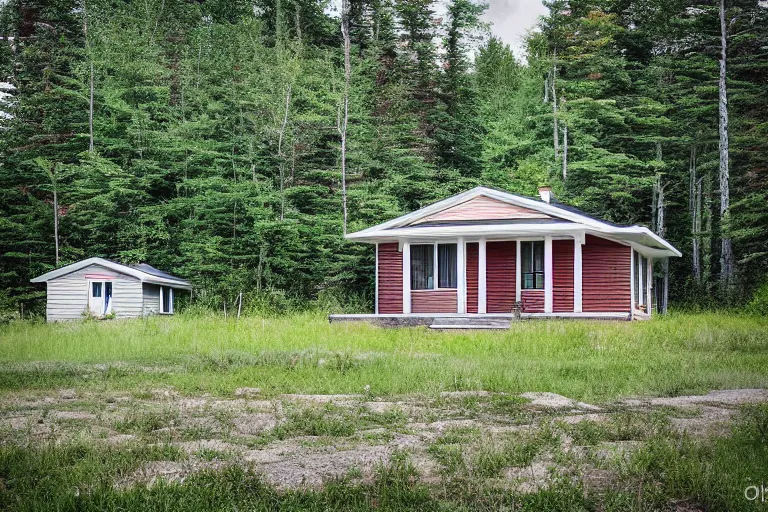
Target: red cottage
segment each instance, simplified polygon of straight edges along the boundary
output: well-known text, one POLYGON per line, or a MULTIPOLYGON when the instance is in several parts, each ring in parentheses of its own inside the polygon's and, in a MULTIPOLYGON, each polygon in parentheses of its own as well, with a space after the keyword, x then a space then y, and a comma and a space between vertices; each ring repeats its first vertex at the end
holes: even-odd
POLYGON ((651 316, 652 260, 682 255, 673 246, 644 227, 616 225, 592 218, 571 207, 555 202, 548 187, 539 189, 541 201, 483 187, 478 187, 387 222, 347 235, 348 239, 376 244, 376 295, 374 315, 333 315, 331 320, 376 319, 407 323, 432 323, 455 327, 472 324, 472 319, 499 320, 511 317, 515 309, 520 309, 522 317, 564 317, 633 319, 651 316))

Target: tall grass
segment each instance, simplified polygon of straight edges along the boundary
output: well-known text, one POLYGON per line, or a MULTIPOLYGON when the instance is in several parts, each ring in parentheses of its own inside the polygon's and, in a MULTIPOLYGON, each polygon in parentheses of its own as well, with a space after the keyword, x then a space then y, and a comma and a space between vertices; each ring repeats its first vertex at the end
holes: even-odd
POLYGON ((549 391, 584 400, 608 400, 627 395, 667 395, 702 392, 713 388, 768 387, 768 320, 762 317, 715 314, 675 314, 645 322, 535 321, 515 323, 509 331, 437 332, 422 328, 384 329, 361 323, 329 323, 321 314, 308 313, 282 317, 229 319, 195 316, 157 317, 140 320, 46 324, 19 322, 0 327, 0 390, 65 386, 130 389, 168 383, 187 393, 203 391, 226 394, 241 386, 261 387, 265 395, 280 393, 362 393, 367 385, 373 395, 477 389, 508 392, 549 391))

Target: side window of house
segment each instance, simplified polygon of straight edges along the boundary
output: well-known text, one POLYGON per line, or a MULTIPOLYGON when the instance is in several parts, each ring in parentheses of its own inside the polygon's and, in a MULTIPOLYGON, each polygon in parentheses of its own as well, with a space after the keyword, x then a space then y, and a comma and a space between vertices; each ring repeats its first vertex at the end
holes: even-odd
POLYGON ((521 273, 522 283, 522 289, 544 289, 544 241, 530 241, 528 242, 521 242, 521 259, 522 269, 521 273))

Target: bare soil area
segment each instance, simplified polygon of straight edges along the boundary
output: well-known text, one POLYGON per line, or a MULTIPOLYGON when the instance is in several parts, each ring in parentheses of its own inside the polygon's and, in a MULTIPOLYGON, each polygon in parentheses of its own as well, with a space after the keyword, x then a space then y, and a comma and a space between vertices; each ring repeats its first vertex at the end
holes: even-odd
POLYGON ((73 442, 101 443, 120 449, 138 445, 171 446, 169 458, 148 463, 114 484, 119 487, 162 480, 179 480, 196 471, 236 464, 252 468, 279 488, 316 487, 331 479, 367 480, 382 465, 397 457, 406 457, 426 483, 436 483, 453 478, 486 478, 496 485, 532 492, 544 488, 559 477, 578 479, 588 488, 606 488, 616 478, 607 462, 630 454, 652 432, 661 429, 682 430, 699 437, 726 432, 734 414, 742 404, 768 402, 768 389, 721 390, 698 396, 628 399, 606 404, 586 404, 553 393, 497 394, 483 391, 443 393, 437 396, 406 396, 381 400, 363 395, 285 395, 269 400, 261 399, 257 388, 240 388, 229 400, 211 396, 181 396, 169 387, 140 395, 93 393, 64 390, 49 394, 29 393, 6 394, 0 402, 0 442, 26 446, 44 443, 63 444, 73 442))

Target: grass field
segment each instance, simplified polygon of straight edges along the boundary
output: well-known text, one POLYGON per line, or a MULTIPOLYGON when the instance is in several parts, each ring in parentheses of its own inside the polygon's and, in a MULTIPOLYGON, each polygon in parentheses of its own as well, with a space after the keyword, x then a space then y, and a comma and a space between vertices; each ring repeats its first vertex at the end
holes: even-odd
POLYGON ((748 388, 768 388, 768 321, 762 317, 713 314, 675 314, 645 322, 534 321, 517 323, 506 332, 436 332, 423 328, 383 329, 364 324, 329 324, 321 313, 278 318, 160 317, 134 321, 88 321, 53 325, 25 322, 0 326, 0 511, 200 511, 204 510, 317 511, 436 511, 513 510, 546 511, 764 510, 764 502, 745 498, 745 488, 762 485, 768 473, 768 391, 748 388))
POLYGON ((624 396, 690 394, 725 388, 768 387, 768 319, 757 317, 712 314, 677 314, 647 322, 534 321, 518 323, 505 332, 436 332, 423 328, 383 329, 364 324, 329 324, 322 314, 309 314, 273 319, 245 318, 238 321, 212 317, 158 317, 134 321, 80 322, 51 325, 20 322, 0 328, 0 390, 39 389, 70 387, 98 389, 137 389, 169 385, 184 393, 212 392, 224 396, 243 386, 259 387, 266 396, 288 393, 367 393, 377 396, 461 390, 482 390, 501 392, 549 391, 586 401, 604 401, 624 396))

